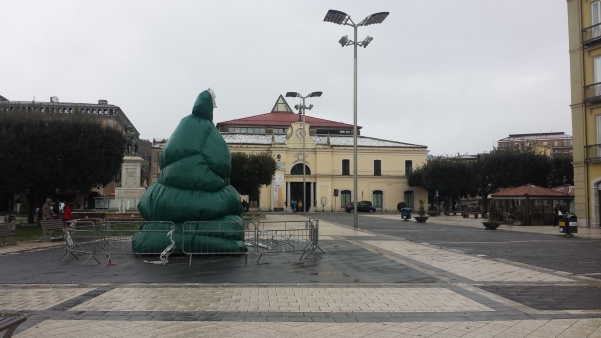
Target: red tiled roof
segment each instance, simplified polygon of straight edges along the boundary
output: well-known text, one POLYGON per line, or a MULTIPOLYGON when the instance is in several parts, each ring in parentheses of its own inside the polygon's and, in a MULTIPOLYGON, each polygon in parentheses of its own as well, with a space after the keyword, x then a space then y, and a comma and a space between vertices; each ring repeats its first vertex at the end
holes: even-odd
POLYGON ((560 193, 565 196, 575 197, 574 196, 574 186, 572 185, 567 184, 560 186, 551 188, 551 189, 560 193))
MULTIPOLYGON (((239 126, 243 125, 248 126, 261 126, 284 127, 288 127, 291 123, 299 121, 299 116, 297 113, 289 112, 271 112, 269 113, 231 120, 217 123, 217 127, 232 125, 230 126, 239 126)), ((305 116, 305 121, 310 124, 312 128, 318 127, 323 128, 347 128, 352 129, 354 125, 322 119, 310 116, 305 116)), ((358 130, 362 128, 357 125, 358 130)))
POLYGON ((492 197, 521 197, 527 195, 531 197, 562 197, 567 195, 560 192, 550 189, 529 184, 519 187, 511 188, 507 188, 495 193, 491 194, 492 197))

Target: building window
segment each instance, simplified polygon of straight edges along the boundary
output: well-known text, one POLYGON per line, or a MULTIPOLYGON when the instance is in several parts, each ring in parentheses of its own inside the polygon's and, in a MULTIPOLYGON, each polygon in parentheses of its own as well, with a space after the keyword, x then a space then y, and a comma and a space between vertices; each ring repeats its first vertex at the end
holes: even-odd
POLYGON ((382 175, 381 168, 381 160, 374 160, 374 176, 380 176, 382 175))
POLYGON ((237 133, 242 133, 261 134, 265 134, 265 128, 253 127, 230 127, 228 132, 237 133))
POLYGON ((342 162, 342 175, 350 175, 350 160, 346 159, 343 159, 342 162))
POLYGON ((412 208, 414 208, 414 192, 412 191, 405 191, 404 194, 404 202, 405 202, 407 207, 412 208))
POLYGON ((340 204, 343 209, 347 204, 352 202, 351 197, 351 191, 349 190, 341 190, 340 204))
POLYGON ((413 169, 412 160, 406 160, 405 163, 405 174, 408 175, 408 174, 412 173, 413 169))
MULTIPOLYGON (((291 169, 290 175, 303 175, 303 164, 301 163, 296 163, 291 169)), ((305 165, 305 175, 311 175, 311 173, 310 168, 305 165)))
POLYGON ((372 199, 372 203, 374 207, 380 207, 380 209, 383 205, 383 192, 379 190, 377 190, 373 192, 372 199))
POLYGON ((564 140, 564 146, 572 146, 572 140, 564 140))
MULTIPOLYGON (((601 6, 599 1, 598 1, 591 3, 591 26, 595 26, 597 24, 601 23, 601 6)), ((592 38, 596 38, 600 36, 601 36, 601 27, 597 26, 598 27, 593 27, 592 34, 592 38)))

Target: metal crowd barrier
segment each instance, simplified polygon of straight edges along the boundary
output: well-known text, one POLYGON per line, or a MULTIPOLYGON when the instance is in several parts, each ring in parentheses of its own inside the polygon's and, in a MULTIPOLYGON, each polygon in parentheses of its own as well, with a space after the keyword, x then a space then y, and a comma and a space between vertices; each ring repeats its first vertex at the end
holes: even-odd
POLYGON ((64 261, 69 257, 79 260, 79 255, 88 255, 84 265, 92 258, 100 264, 95 254, 100 252, 107 256, 107 265, 111 264, 111 256, 122 254, 139 254, 161 255, 162 264, 168 263, 165 256, 173 252, 166 252, 173 249, 172 243, 181 248, 183 253, 189 256, 189 266, 194 255, 219 254, 245 254, 245 266, 248 266, 250 252, 260 254, 257 263, 263 258, 269 263, 268 254, 288 252, 298 252, 302 253, 299 259, 307 259, 315 255, 321 258, 317 250, 323 251, 319 246, 319 220, 298 221, 243 222, 243 230, 232 230, 232 224, 227 222, 185 222, 182 227, 182 232, 174 236, 171 232, 175 226, 173 222, 151 222, 140 219, 95 219, 84 219, 72 221, 65 229, 65 251, 58 259, 64 261), (165 236, 165 241, 154 241, 150 248, 146 242, 143 252, 136 252, 132 245, 132 238, 139 235, 142 240, 145 235, 159 233, 165 236), (145 229, 141 230, 142 225, 155 225, 156 230, 145 229), (247 251, 240 250, 246 245, 247 251))
POLYGON ((94 228, 93 222, 87 222, 76 227, 73 224, 77 222, 72 222, 62 230, 64 230, 65 250, 59 259, 63 261, 70 257, 79 261, 79 255, 88 255, 83 265, 86 265, 88 261, 92 258, 99 264, 101 264, 95 256, 101 241, 94 228))
POLYGON ((244 222, 244 227, 240 231, 231 229, 240 225, 240 222, 184 222, 182 235, 185 240, 182 241, 182 251, 189 256, 189 265, 191 265, 193 255, 213 254, 217 255, 222 254, 226 254, 230 255, 237 254, 245 254, 245 266, 249 266, 248 251, 242 251, 240 247, 244 247, 245 240, 256 233, 256 227, 254 223, 250 222, 244 222), (202 226, 201 231, 196 227, 202 226))
POLYGON ((174 228, 174 223, 165 221, 145 221, 141 219, 133 221, 131 220, 120 220, 110 219, 104 221, 100 224, 99 231, 102 242, 102 252, 106 254, 107 258, 107 264, 111 264, 111 256, 119 254, 136 254, 161 255, 171 242, 168 233, 174 228), (134 234, 143 238, 146 235, 158 233, 165 237, 165 242, 161 243, 154 243, 150 248, 146 244, 144 252, 135 252, 131 242, 134 234), (147 229, 141 230, 142 225, 156 225, 159 229, 153 230, 147 229))
POLYGON ((321 258, 315 251, 318 247, 318 219, 311 219, 307 221, 285 221, 259 222, 256 227, 255 237, 247 241, 247 245, 255 247, 255 252, 260 254, 257 263, 264 257, 269 264, 268 254, 272 254, 280 252, 303 252, 299 259, 311 257, 314 254, 321 258))

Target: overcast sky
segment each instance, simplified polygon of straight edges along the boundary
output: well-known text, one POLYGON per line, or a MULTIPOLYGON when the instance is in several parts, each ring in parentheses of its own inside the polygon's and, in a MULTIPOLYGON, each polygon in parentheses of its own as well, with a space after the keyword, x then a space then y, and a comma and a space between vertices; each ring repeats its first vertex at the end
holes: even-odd
MULTIPOLYGON (((27 101, 49 101, 50 96, 58 96, 61 102, 96 103, 99 98, 120 106, 144 139, 169 138, 181 118, 189 114, 198 93, 210 87, 214 89, 218 107, 214 112, 214 123, 270 112, 279 96, 293 90, 305 95, 313 91, 323 91, 323 97, 306 100, 315 107, 307 115, 353 124, 353 46, 341 48, 337 41, 344 35, 353 36, 353 27, 323 22, 329 8, 347 12, 356 24, 372 13, 387 11, 391 13, 382 24, 358 28, 359 41, 369 35, 374 38, 369 47, 358 49, 358 125, 363 127, 361 135, 428 146, 431 154, 470 154, 491 150, 498 140, 510 134, 561 131, 571 135, 569 65, 566 2, 558 0, 527 0, 333 1, 313 0, 291 1, 273 0, 241 1, 54 1, 0 0, 1 13, 0 94, 10 100, 27 101)), ((287 99, 292 107, 299 99, 287 99)))

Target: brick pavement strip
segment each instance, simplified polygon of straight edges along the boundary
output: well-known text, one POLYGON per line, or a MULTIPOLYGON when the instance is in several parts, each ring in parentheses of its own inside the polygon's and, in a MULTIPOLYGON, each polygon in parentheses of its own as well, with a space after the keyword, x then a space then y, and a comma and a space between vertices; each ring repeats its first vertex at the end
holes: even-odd
POLYGON ((38 310, 46 310, 63 302, 93 290, 92 288, 55 288, 34 287, 27 289, 0 289, 0 311, 15 311, 38 310))
POLYGON ((234 321, 206 322, 172 321, 168 322, 128 321, 113 321, 109 322, 90 320, 69 321, 59 320, 48 320, 15 336, 19 338, 30 337, 42 337, 46 338, 61 337, 65 338, 96 337, 189 337, 195 336, 224 338, 231 337, 381 337, 465 337, 560 337, 568 338, 591 337, 601 337, 601 319, 587 319, 507 321, 443 322, 365 323, 265 322, 238 322, 234 321))
POLYGON ((357 288, 343 287, 335 288, 299 287, 207 287, 185 288, 116 288, 80 305, 73 307, 72 311, 208 311, 231 312, 362 312, 453 312, 495 311, 490 308, 446 288, 357 288))

